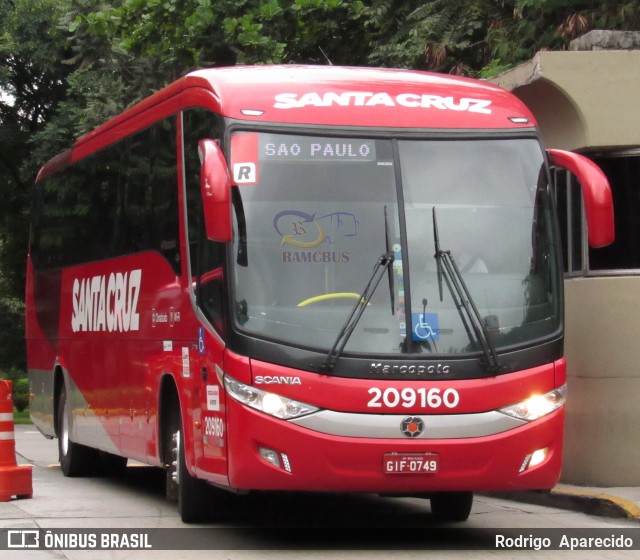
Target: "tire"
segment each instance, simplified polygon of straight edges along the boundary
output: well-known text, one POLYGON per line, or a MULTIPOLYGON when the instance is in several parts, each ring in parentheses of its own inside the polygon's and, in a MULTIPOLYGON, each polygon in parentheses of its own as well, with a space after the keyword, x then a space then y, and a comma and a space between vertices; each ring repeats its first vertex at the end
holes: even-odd
POLYGON ((97 455, 96 450, 84 446, 73 442, 70 437, 69 415, 67 393, 66 388, 63 386, 60 392, 58 404, 57 421, 59 460, 62 473, 67 477, 77 477, 88 476, 93 474, 96 463, 97 455))
POLYGON ((443 492, 430 497, 432 515, 439 521, 454 522, 462 522, 467 520, 471 512, 473 501, 473 492, 443 492))
POLYGON ((189 473, 186 465, 182 423, 178 411, 174 411, 174 416, 172 422, 173 429, 171 451, 172 459, 167 471, 167 495, 170 499, 177 494, 178 509, 181 519, 184 523, 196 523, 207 521, 211 515, 211 502, 208 498, 210 494, 210 487, 203 481, 194 477, 189 473))

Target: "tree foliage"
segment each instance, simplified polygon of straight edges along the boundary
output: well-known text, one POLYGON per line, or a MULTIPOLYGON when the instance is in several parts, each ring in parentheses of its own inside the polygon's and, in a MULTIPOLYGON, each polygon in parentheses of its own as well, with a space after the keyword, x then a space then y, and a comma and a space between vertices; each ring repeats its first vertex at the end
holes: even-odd
POLYGON ((427 2, 420 0, 378 0, 367 9, 373 41, 369 61, 384 66, 398 66, 480 77, 488 77, 530 58, 540 49, 566 49, 570 40, 593 29, 633 30, 640 28, 640 2, 636 0, 621 1, 605 0, 434 0, 427 2))
MULTIPOLYGON (((640 0, 145 0, 1 0, 0 13, 0 197, 0 310, 14 329, 7 344, 14 345, 20 325, 28 226, 30 188, 40 165, 83 134, 136 101, 188 71, 199 67, 241 64, 298 63, 394 66, 486 77, 524 61, 541 49, 565 49, 571 39, 592 29, 640 29, 640 0)), ((0 367, 20 359, 0 347, 0 367)))
MULTIPOLYGON (((34 154, 38 150, 34 140, 43 129, 60 117, 57 111, 67 92, 67 79, 72 70, 63 64, 68 48, 65 31, 57 26, 66 8, 65 2, 58 0, 5 0, 0 6, 0 146, 0 265, 0 368, 23 367, 25 362, 23 335, 23 295, 28 233, 30 188, 38 168, 34 154)), ((61 144, 48 137, 52 145, 47 151, 58 148, 61 144)))

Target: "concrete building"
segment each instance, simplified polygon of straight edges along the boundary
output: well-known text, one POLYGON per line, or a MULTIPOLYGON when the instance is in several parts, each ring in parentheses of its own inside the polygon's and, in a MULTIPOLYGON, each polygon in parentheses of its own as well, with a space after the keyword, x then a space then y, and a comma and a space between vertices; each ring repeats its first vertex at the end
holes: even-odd
POLYGON ((571 43, 571 50, 561 52, 541 51, 531 60, 497 77, 493 82, 513 92, 527 104, 537 118, 546 147, 577 151, 594 160, 606 172, 612 187, 616 218, 616 242, 605 249, 590 250, 587 245, 579 186, 571 176, 558 172, 557 198, 565 251, 566 353, 569 378, 569 398, 565 439, 563 482, 602 486, 640 486, 640 108, 640 32, 593 31, 571 43))

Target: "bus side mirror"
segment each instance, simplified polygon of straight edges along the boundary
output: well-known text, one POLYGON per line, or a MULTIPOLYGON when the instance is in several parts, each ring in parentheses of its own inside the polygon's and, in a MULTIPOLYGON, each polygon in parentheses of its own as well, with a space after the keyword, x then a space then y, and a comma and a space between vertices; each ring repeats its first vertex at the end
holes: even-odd
POLYGON ((227 165, 223 154, 217 142, 210 139, 203 139, 198 142, 198 149, 201 165, 201 188, 206 234, 209 240, 220 242, 228 242, 232 240, 231 198, 231 184, 227 165))
POLYGON ((615 228, 612 195, 608 180, 600 168, 593 162, 584 156, 564 150, 551 149, 547 151, 551 164, 565 169, 573 173, 581 184, 585 209, 589 242, 590 246, 596 248, 610 245, 615 239, 615 228))

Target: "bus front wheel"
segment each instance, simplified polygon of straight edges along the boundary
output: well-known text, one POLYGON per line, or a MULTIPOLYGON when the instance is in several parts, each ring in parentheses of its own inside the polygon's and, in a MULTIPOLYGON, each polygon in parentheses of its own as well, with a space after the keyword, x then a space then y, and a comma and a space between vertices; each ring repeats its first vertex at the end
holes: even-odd
POLYGON ((172 461, 170 467, 168 484, 174 487, 177 495, 178 509, 181 518, 184 523, 195 523, 206 521, 210 514, 209 508, 210 504, 207 498, 209 489, 206 483, 192 476, 188 471, 186 464, 182 424, 179 420, 178 429, 173 432, 172 439, 172 461))
POLYGON ((431 496, 430 501, 433 516, 439 521, 456 522, 466 521, 470 514, 473 502, 473 492, 443 492, 431 496))

